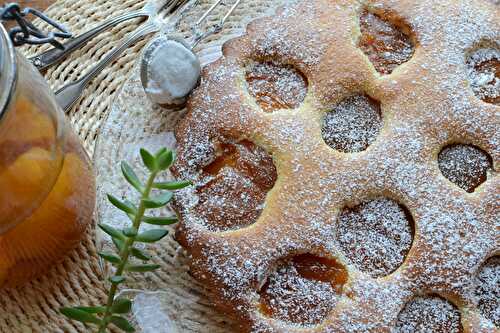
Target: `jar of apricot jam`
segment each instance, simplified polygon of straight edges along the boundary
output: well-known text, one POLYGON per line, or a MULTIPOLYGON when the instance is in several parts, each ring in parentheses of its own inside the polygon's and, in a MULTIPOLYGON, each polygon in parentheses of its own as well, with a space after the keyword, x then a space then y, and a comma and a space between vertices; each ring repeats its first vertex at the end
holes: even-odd
POLYGON ((94 177, 90 162, 80 142, 65 121, 63 113, 56 103, 55 97, 44 79, 24 57, 16 53, 4 27, 0 23, 0 287, 18 285, 38 276, 59 260, 71 249, 77 245, 91 221, 95 202, 95 188, 94 177))

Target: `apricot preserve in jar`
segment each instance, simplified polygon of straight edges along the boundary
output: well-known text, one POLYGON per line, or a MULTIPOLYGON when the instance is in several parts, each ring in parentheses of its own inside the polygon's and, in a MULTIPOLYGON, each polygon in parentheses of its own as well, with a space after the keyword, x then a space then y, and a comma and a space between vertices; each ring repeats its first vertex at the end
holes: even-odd
POLYGON ((4 28, 0 23, 0 287, 18 285, 38 276, 60 260, 67 252, 78 244, 91 220, 95 202, 95 188, 94 177, 90 162, 80 142, 65 121, 62 112, 56 103, 55 98, 43 77, 28 63, 24 57, 16 53, 4 28))

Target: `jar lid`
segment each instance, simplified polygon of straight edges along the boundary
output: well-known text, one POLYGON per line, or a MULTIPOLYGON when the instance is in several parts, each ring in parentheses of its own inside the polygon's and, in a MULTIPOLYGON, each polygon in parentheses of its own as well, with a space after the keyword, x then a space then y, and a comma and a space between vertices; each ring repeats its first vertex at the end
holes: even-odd
POLYGON ((0 120, 6 111, 12 98, 15 88, 17 76, 15 51, 7 31, 4 26, 0 22, 0 120))

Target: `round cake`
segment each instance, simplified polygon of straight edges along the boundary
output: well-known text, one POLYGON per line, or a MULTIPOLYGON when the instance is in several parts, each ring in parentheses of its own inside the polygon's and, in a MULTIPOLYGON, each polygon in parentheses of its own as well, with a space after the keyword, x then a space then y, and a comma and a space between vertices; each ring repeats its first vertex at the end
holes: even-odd
POLYGON ((190 254, 192 275, 212 290, 212 301, 221 311, 240 320, 241 332, 500 332, 500 178, 498 174, 500 149, 500 6, 491 0, 395 1, 314 0, 291 3, 271 17, 250 22, 245 35, 224 44, 222 58, 203 69, 201 83, 188 102, 188 113, 177 127, 178 157, 174 170, 175 177, 192 180, 194 185, 177 193, 175 204, 181 218, 176 237, 190 254))

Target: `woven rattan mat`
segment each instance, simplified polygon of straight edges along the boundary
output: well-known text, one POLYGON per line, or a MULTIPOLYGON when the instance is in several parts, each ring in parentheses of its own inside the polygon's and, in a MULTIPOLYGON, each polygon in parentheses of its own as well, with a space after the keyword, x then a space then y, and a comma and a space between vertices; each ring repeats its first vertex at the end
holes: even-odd
MULTIPOLYGON (((95 238, 95 229, 93 225, 87 232, 80 246, 69 254, 62 263, 52 268, 46 275, 18 289, 6 289, 0 291, 0 332, 89 332, 88 328, 76 322, 67 320, 57 311, 61 306, 72 305, 95 305, 105 302, 105 288, 102 282, 103 276, 96 253, 95 238)), ((93 156, 96 140, 101 124, 105 121, 115 94, 127 79, 142 48, 149 38, 147 38, 129 49, 115 62, 104 70, 89 86, 80 102, 69 114, 69 119, 75 130, 83 141, 89 155, 93 156)), ((77 34, 95 25, 106 18, 140 8, 144 5, 145 0, 62 0, 57 2, 46 11, 49 15, 64 24, 77 34)), ((140 22, 136 20, 123 23, 96 38, 68 59, 45 74, 52 87, 56 89, 66 82, 75 80, 91 66, 113 48, 128 33, 134 30, 140 22)), ((242 24, 250 14, 255 16, 265 8, 270 6, 271 0, 245 0, 226 25, 228 29, 242 24)), ((213 332, 216 326, 219 332, 222 326, 226 326, 225 332, 233 332, 232 325, 223 321, 224 316, 216 315, 207 307, 208 314, 201 312, 197 315, 207 319, 203 330, 195 330, 202 332, 213 332)), ((207 9, 213 1, 201 0, 193 15, 198 14, 207 9)), ((21 50, 28 56, 40 50, 33 48, 21 50)), ((227 7, 214 15, 213 20, 225 13, 227 7)), ((194 286, 193 290, 199 290, 200 286, 194 286)), ((204 311, 199 306, 196 311, 204 311)), ((181 32, 188 34, 187 29, 181 32)), ((202 303, 209 304, 205 299, 202 303)))

